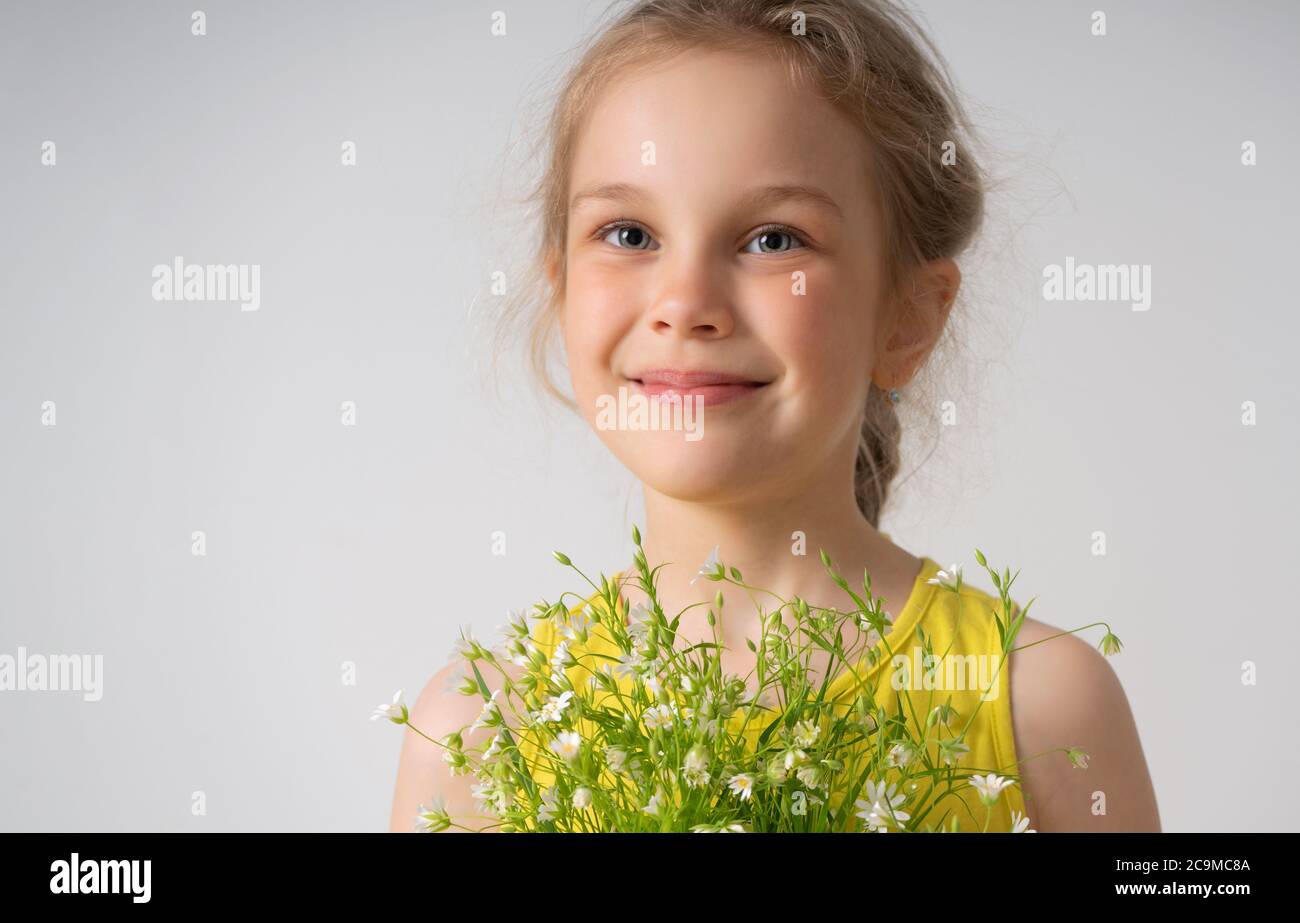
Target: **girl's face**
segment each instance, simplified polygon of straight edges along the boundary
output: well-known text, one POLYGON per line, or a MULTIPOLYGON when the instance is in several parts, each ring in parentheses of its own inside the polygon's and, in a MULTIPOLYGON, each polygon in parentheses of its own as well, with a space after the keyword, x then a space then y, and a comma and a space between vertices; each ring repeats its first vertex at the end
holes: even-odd
POLYGON ((612 452, 648 487, 677 499, 712 502, 743 500, 839 479, 848 491, 868 386, 877 369, 877 337, 881 322, 881 228, 869 181, 868 146, 851 124, 812 90, 790 86, 784 67, 763 55, 692 51, 651 69, 640 69, 605 86, 579 133, 570 179, 569 226, 564 271, 563 333, 574 393, 583 414, 612 452), (615 411, 622 388, 629 408, 668 385, 686 398, 705 397, 697 438, 683 430, 621 428, 615 411), (690 387, 692 379, 656 378, 653 370, 721 373, 752 385, 690 387))

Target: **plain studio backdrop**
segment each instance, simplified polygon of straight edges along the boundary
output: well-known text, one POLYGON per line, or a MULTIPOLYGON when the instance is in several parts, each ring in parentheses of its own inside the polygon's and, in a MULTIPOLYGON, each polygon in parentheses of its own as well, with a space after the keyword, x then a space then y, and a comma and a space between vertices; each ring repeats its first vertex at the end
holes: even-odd
MULTIPOLYGON (((606 7, 588 0, 262 4, 207 1, 205 35, 192 35, 192 8, 172 3, 5 3, 0 20, 0 542, 0 655, 102 655, 102 699, 71 691, 0 691, 0 829, 36 831, 384 830, 403 730, 367 717, 400 687, 409 702, 450 653, 461 625, 492 639, 509 610, 579 588, 549 554, 560 548, 591 573, 624 567, 641 506, 636 484, 579 418, 544 409, 517 359, 494 394, 486 345, 494 278, 535 240, 502 201, 519 188, 538 105, 606 7), (152 270, 175 261, 260 266, 260 305, 155 300, 152 270), (506 35, 491 34, 495 10, 506 11, 506 35)), ((912 442, 882 527, 907 549, 977 572, 972 549, 1023 572, 1012 594, 1060 629, 1107 619, 1126 646, 1112 662, 1133 705, 1167 831, 1298 829, 1294 596, 1297 379, 1289 364, 1300 327, 1285 273, 1295 260, 1297 11, 1289 2, 1107 4, 1106 35, 1093 35, 1093 2, 950 2, 919 6, 987 142, 1007 155, 989 167, 1010 178, 968 272, 966 379, 950 393, 958 418, 931 443, 912 442), (1045 299, 1043 269, 1066 262, 1151 266, 1151 305, 1045 299)))

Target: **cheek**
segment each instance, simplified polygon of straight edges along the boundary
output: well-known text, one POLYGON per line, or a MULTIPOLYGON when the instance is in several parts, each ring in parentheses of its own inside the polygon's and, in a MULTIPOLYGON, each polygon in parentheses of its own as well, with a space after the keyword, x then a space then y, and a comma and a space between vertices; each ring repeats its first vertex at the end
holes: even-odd
POLYGON ((631 294, 615 275, 593 271, 580 265, 572 267, 567 284, 562 323, 566 355, 575 396, 584 415, 590 419, 595 415, 595 397, 617 386, 611 364, 614 350, 627 328, 627 317, 633 303, 631 294))
POLYGON ((782 357, 790 385, 801 397, 818 405, 813 410, 831 411, 840 406, 856 407, 859 397, 865 397, 873 361, 873 345, 870 333, 870 306, 838 292, 855 290, 848 286, 829 286, 821 292, 811 281, 804 296, 785 296, 782 311, 774 317, 771 332, 774 347, 782 357))
POLYGON ((778 300, 781 310, 767 316, 764 335, 784 366, 783 400, 777 402, 769 434, 778 443, 819 447, 809 453, 809 463, 825 452, 835 451, 860 428, 872 360, 872 346, 868 332, 870 307, 852 293, 862 290, 844 279, 817 278, 811 272, 805 295, 799 296, 786 291, 778 300))

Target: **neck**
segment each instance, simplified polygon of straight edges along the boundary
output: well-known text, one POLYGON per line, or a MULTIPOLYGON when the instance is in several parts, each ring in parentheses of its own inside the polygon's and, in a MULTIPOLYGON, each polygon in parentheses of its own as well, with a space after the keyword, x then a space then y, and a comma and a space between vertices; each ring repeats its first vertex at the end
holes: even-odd
MULTIPOLYGON (((725 607, 718 615, 729 650, 743 646, 740 636, 757 639, 761 632, 755 602, 769 613, 782 603, 777 598, 701 577, 691 583, 716 544, 723 564, 740 569, 745 583, 771 591, 788 600, 797 595, 813 607, 853 610, 855 606, 848 594, 832 583, 821 561, 819 550, 826 550, 836 570, 861 597, 864 568, 872 575, 872 595, 886 597, 885 609, 896 615, 903 605, 921 561, 889 541, 866 520, 854 500, 851 477, 845 485, 825 477, 801 488, 795 484, 782 491, 765 490, 759 498, 712 502, 683 501, 645 487, 646 524, 641 540, 650 566, 664 565, 657 575, 657 593, 661 605, 670 620, 686 606, 706 601, 682 616, 681 634, 700 641, 710 637, 705 614, 717 592, 722 591, 725 607)), ((631 587, 626 595, 633 604, 645 597, 631 587)))

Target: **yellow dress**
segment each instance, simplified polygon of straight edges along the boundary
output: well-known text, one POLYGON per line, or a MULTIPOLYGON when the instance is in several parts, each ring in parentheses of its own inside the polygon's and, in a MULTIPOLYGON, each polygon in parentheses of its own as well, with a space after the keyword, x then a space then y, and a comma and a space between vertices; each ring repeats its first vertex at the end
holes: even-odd
MULTIPOLYGON (((858 644, 855 670, 844 669, 842 660, 824 695, 838 715, 847 712, 860 688, 874 689, 875 702, 891 717, 899 712, 900 685, 910 693, 909 727, 912 740, 923 739, 916 726, 946 702, 952 707, 943 736, 950 741, 965 727, 963 742, 970 750, 954 753, 956 773, 995 774, 1018 781, 1019 774, 1011 720, 1009 672, 1003 660, 994 613, 1001 613, 1001 599, 964 583, 959 594, 929 582, 942 569, 935 560, 925 556, 906 603, 876 643, 877 661, 870 667, 864 645, 858 644), (933 654, 928 677, 920 632, 929 638, 933 654)), ((911 816, 903 825, 950 829, 954 815, 962 832, 997 832, 1011 831, 1013 810, 1021 818, 1027 810, 1018 782, 1003 789, 991 809, 985 807, 966 777, 933 788, 928 777, 908 782, 892 794, 907 796, 893 808, 911 816)), ((586 618, 605 603, 595 594, 568 610, 571 624, 586 623, 588 640, 581 645, 551 619, 531 620, 531 643, 550 660, 560 640, 578 663, 564 670, 574 691, 606 707, 620 707, 616 695, 593 684, 593 670, 617 664, 622 653, 601 623, 586 618)), ((547 730, 523 729, 517 738, 520 751, 541 789, 555 781, 545 764, 555 753, 538 754, 567 723, 544 725, 547 730)), ((731 716, 733 732, 745 734, 752 749, 766 725, 780 715, 766 710, 745 722, 743 706, 731 716)), ((585 717, 572 726, 587 747, 600 729, 585 717)), ((623 696, 631 695, 632 678, 613 672, 623 696)), ((619 572, 610 582, 623 583, 636 579, 635 573, 619 572)), ((932 742, 928 749, 933 765, 940 765, 939 747, 932 742)), ((864 829, 856 809, 849 830, 864 829)), ((900 769, 892 767, 888 779, 897 780, 900 769)))

